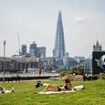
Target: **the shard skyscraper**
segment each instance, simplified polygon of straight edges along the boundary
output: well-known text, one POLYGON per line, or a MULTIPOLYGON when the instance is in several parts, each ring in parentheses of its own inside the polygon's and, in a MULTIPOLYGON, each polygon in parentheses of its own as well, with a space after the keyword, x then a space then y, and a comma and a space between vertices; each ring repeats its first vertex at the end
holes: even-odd
POLYGON ((57 26, 56 33, 55 46, 53 52, 53 56, 56 58, 63 58, 65 55, 65 48, 64 35, 63 26, 62 19, 62 15, 60 10, 58 14, 57 26))

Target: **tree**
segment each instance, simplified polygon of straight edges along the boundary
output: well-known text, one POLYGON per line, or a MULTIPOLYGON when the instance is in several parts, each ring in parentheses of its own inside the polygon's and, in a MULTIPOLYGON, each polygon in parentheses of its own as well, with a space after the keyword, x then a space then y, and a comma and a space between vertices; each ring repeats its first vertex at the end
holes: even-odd
POLYGON ((72 75, 74 73, 78 75, 83 75, 84 71, 84 70, 83 66, 80 66, 72 68, 71 73, 72 71, 72 75))

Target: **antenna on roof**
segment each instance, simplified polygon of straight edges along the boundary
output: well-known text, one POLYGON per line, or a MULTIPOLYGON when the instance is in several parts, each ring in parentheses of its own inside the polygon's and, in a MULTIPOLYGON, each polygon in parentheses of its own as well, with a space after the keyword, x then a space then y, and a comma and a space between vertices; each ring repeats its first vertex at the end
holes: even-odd
POLYGON ((20 42, 19 31, 17 35, 18 35, 18 44, 19 50, 18 48, 19 54, 20 56, 20 42))

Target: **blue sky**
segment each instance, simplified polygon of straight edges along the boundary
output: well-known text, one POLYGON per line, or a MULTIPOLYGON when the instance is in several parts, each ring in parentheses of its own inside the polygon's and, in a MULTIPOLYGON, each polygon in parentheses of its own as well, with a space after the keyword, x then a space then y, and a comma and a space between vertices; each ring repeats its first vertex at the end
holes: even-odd
POLYGON ((104 51, 105 49, 105 0, 0 0, 0 56, 4 55, 3 54, 3 40, 7 40, 6 51, 6 56, 10 56, 14 54, 18 54, 18 39, 17 35, 19 32, 20 40, 21 44, 27 44, 27 48, 34 40, 36 42, 38 46, 46 46, 47 50, 47 56, 52 56, 52 51, 54 47, 55 40, 56 26, 57 22, 58 12, 60 9, 62 12, 62 16, 64 29, 65 39, 66 51, 69 52, 69 56, 84 56, 88 57, 91 53, 93 48, 92 47, 93 43, 95 43, 98 39, 103 48, 104 51))

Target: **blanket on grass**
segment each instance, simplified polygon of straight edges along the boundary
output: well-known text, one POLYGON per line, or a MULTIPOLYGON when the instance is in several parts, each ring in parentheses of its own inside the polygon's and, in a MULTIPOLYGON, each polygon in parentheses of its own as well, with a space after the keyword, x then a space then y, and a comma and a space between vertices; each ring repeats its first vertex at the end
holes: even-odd
POLYGON ((46 92, 42 91, 38 93, 41 94, 53 94, 56 93, 54 94, 60 93, 64 93, 75 92, 75 90, 70 90, 68 91, 44 91, 46 92))
POLYGON ((78 85, 80 86, 76 86, 71 90, 59 91, 42 91, 38 93, 41 94, 53 94, 56 93, 54 94, 61 93, 66 93, 75 92, 76 90, 80 90, 84 89, 84 86, 82 85, 78 85))

